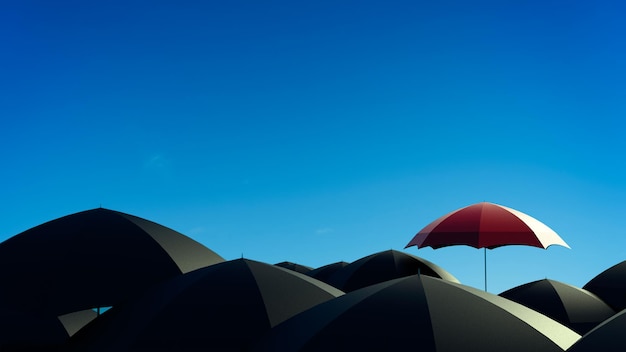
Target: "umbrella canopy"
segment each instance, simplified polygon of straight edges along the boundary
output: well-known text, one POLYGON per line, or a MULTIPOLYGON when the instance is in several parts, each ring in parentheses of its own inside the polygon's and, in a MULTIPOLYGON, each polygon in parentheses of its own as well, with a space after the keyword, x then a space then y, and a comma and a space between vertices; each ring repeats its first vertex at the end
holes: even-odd
POLYGON ((282 261, 284 262, 277 263, 274 265, 281 267, 301 273, 306 273, 312 270, 313 268, 311 267, 296 263, 287 261, 282 261))
POLYGON ((175 278, 164 283, 131 302, 113 307, 80 331, 70 341, 69 351, 213 351, 241 351, 272 327, 297 314, 318 304, 342 295, 341 291, 312 278, 287 269, 246 259, 238 259, 200 269, 175 278))
POLYGON ((340 289, 345 292, 349 292, 361 288, 389 280, 417 274, 427 275, 455 282, 459 282, 456 278, 444 269, 431 262, 413 255, 395 250, 387 250, 370 255, 353 262, 338 270, 326 281, 331 285, 340 289))
POLYGON ((0 311, 0 351, 55 351, 62 348, 68 339, 84 326, 97 317, 97 313, 90 309, 76 312, 56 317, 46 314, 38 314, 37 312, 21 311, 17 310, 10 306, 2 305, 0 311))
POLYGON ((544 279, 522 285, 503 292, 500 296, 514 301, 537 311, 569 327, 580 334, 584 334, 615 314, 614 310, 591 292, 554 280, 544 279))
POLYGON ((589 281, 583 288, 595 294, 617 311, 622 310, 626 308, 626 261, 623 261, 607 269, 589 281))
POLYGON ((626 334, 624 333, 626 330, 626 309, 620 312, 608 319, 586 334, 570 348, 566 352, 596 352, 600 351, 605 352, 621 352, 626 351, 626 334))
POLYGON ((333 263, 329 264, 311 270, 305 274, 321 281, 328 283, 328 279, 336 272, 344 267, 350 263, 343 261, 333 263))
POLYGON ((563 351, 580 338, 578 334, 557 322, 512 301, 462 285, 424 275, 415 275, 369 286, 321 304, 299 314, 272 329, 259 343, 253 351, 386 351, 412 350, 445 352, 472 351, 563 351))
POLYGON ((53 316, 37 314, 36 312, 31 312, 19 311, 7 305, 0 305, 0 347, 0 351, 53 351, 60 346, 69 338, 70 334, 59 319, 53 316))
POLYGON ((19 309, 33 311, 54 317, 91 308, 113 306, 133 295, 165 279, 202 267, 224 261, 223 258, 199 243, 171 229, 141 218, 116 211, 99 208, 70 215, 51 221, 25 231, 0 243, 0 300, 19 309))
POLYGON ((436 249, 441 247, 453 245, 466 245, 478 248, 494 248, 506 245, 523 245, 546 248, 552 245, 559 245, 569 248, 567 244, 552 230, 544 224, 528 215, 513 209, 492 203, 482 202, 459 209, 443 216, 429 224, 416 234, 406 247, 415 246, 421 248, 429 246, 436 249))
POLYGON ((466 245, 478 248, 484 248, 484 254, 485 291, 487 291, 487 277, 486 248, 491 249, 506 245, 524 245, 537 247, 545 249, 552 245, 559 245, 570 248, 556 233, 544 224, 528 215, 513 209, 492 203, 482 202, 459 209, 443 216, 434 221, 425 227, 415 235, 405 248, 413 246, 421 248, 430 246, 435 249, 453 245, 466 245))

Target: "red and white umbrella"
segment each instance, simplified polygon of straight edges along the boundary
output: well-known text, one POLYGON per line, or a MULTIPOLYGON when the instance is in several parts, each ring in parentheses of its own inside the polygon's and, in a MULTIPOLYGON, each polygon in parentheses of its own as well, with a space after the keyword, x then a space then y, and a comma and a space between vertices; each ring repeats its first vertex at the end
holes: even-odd
POLYGON ((560 236, 546 225, 531 216, 510 208, 487 202, 481 202, 457 210, 442 216, 425 227, 415 235, 405 248, 415 246, 419 248, 430 247, 435 249, 446 246, 459 245, 466 245, 478 248, 485 248, 485 291, 486 289, 486 250, 507 245, 524 245, 537 247, 545 249, 552 245, 559 245, 570 248, 560 236))

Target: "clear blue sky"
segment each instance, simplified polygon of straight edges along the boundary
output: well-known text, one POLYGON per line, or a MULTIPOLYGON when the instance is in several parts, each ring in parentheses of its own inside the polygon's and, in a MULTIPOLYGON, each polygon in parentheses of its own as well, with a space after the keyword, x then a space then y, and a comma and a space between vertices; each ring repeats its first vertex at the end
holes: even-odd
MULTIPOLYGON (((100 206, 129 213, 163 224, 196 239, 229 260, 243 256, 271 263, 287 260, 315 267, 340 260, 351 261, 381 250, 402 249, 417 231, 439 216, 472 203, 490 201, 523 211, 553 228, 573 249, 508 247, 489 251, 489 288, 493 293, 545 277, 581 286, 604 269, 626 259, 625 203, 626 25, 622 2, 501 1, 31 1, 4 1, 0 6, 1 53, 0 58, 0 200, 0 240, 57 217, 100 206)), ((435 262, 472 287, 483 286, 482 251, 467 247, 412 249, 406 251, 435 262)))

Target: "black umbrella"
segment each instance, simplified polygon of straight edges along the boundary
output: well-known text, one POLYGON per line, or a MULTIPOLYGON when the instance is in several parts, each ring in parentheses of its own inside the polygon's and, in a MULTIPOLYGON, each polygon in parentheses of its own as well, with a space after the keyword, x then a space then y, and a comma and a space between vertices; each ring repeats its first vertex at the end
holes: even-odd
POLYGON ((161 281, 195 269, 224 261, 221 257, 201 244, 173 230, 150 221, 125 213, 99 208, 66 216, 32 228, 0 243, 0 300, 19 309, 57 316, 92 308, 113 306, 133 295, 161 281))
POLYGON ((473 351, 563 351, 580 338, 575 332, 537 312, 509 300, 463 285, 423 275, 415 275, 381 283, 348 293, 343 296, 318 305, 297 315, 272 329, 255 347, 252 351, 396 351, 407 350, 444 352, 473 351))
POLYGON ((626 308, 626 261, 623 261, 607 269, 590 280, 583 288, 595 294, 617 311, 619 311, 626 308))
POLYGON ((37 312, 21 311, 6 305, 0 305, 0 347, 0 351, 54 351, 62 347, 65 342, 74 334, 97 316, 95 311, 91 310, 80 311, 57 317, 51 316, 47 314, 38 314, 37 312))
POLYGON ((287 261, 282 261, 284 262, 277 263, 274 265, 281 267, 301 273, 306 273, 313 269, 312 267, 311 267, 296 263, 287 261))
POLYGON ((313 269, 305 274, 321 281, 328 283, 329 278, 336 272, 349 264, 350 263, 343 261, 339 261, 341 262, 337 262, 329 264, 313 269))
POLYGON ((241 351, 274 326, 298 313, 343 294, 338 290, 319 281, 287 269, 246 259, 237 259, 197 270, 175 278, 164 283, 128 304, 113 307, 75 335, 70 342, 70 351, 196 351, 200 350, 241 351))
POLYGON ((39 314, 36 312, 24 311, 20 311, 8 306, 0 306, 0 351, 4 352, 11 351, 52 351, 61 350, 67 340, 83 327, 97 317, 97 313, 92 309, 72 313, 57 317, 52 316, 48 314, 39 314))
POLYGON ((31 351, 44 350, 53 351, 60 346, 68 339, 70 335, 60 320, 56 317, 48 315, 43 315, 32 312, 20 311, 6 305, 0 305, 0 351, 31 351))
POLYGON ((613 315, 615 311, 591 292, 554 280, 544 279, 522 285, 503 292, 500 296, 514 301, 537 311, 569 327, 580 334, 584 334, 613 315))
POLYGON ((421 274, 440 278, 454 282, 459 282, 455 277, 445 270, 437 265, 422 258, 403 252, 395 250, 387 250, 370 255, 353 262, 338 270, 331 276, 329 277, 327 282, 333 286, 347 292, 385 281, 398 278, 417 274, 421 274))
POLYGON ((621 352, 626 351, 626 309, 620 312, 608 319, 586 334, 572 346, 566 352, 621 352))

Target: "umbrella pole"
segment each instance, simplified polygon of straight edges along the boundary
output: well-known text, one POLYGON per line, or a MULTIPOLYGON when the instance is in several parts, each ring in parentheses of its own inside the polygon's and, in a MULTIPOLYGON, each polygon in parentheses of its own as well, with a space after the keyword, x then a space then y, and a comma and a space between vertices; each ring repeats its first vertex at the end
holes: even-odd
POLYGON ((484 247, 484 276, 485 292, 487 292, 487 262, 486 247, 484 247))

